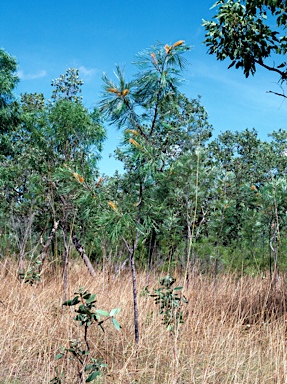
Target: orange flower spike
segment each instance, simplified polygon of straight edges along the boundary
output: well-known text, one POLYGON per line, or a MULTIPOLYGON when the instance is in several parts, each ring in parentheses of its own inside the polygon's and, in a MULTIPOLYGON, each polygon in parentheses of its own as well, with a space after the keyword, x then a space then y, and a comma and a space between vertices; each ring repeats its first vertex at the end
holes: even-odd
POLYGON ((137 130, 131 129, 127 129, 126 132, 131 133, 135 135, 139 135, 139 132, 137 130))
POLYGON ((257 190, 256 186, 252 185, 251 188, 252 191, 257 191, 257 190))
POLYGON ((164 47, 164 48, 166 52, 166 54, 169 54, 172 48, 171 46, 170 48, 170 46, 166 44, 164 47))
POLYGON ((107 88, 106 90, 109 92, 116 94, 118 94, 119 93, 117 89, 115 88, 107 88))
POLYGON ((155 54, 153 53, 150 54, 150 55, 152 58, 153 63, 156 65, 158 65, 158 61, 155 54))
POLYGON ((78 174, 79 173, 74 172, 73 175, 80 183, 83 183, 85 181, 83 177, 78 174))
POLYGON ((108 201, 108 205, 115 211, 117 211, 117 208, 114 202, 110 201, 108 201))
POLYGON ((98 188, 100 186, 103 180, 103 179, 104 178, 100 177, 96 185, 98 188))
POLYGON ((136 141, 134 139, 130 138, 129 141, 129 142, 138 148, 140 148, 140 144, 136 141))
POLYGON ((124 89, 122 93, 122 95, 124 98, 127 94, 128 96, 129 90, 128 89, 124 89))
POLYGON ((175 43, 173 45, 174 48, 182 45, 182 43, 183 45, 185 41, 184 40, 180 40, 175 43))

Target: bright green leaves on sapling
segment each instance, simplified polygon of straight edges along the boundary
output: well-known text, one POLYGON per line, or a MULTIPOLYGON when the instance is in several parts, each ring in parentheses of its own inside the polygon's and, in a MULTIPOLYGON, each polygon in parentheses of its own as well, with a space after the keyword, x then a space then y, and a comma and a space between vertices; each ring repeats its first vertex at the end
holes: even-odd
POLYGON ((145 290, 149 296, 154 298, 156 304, 159 308, 159 313, 162 317, 163 323, 167 328, 168 331, 174 331, 184 322, 183 317, 183 304, 187 304, 188 302, 185 296, 180 292, 183 287, 172 287, 176 280, 176 279, 168 275, 160 280, 160 288, 154 289, 154 293, 150 293, 147 286, 145 290))
POLYGON ((96 294, 92 294, 85 290, 84 291, 84 287, 80 287, 78 292, 75 292, 75 297, 71 300, 65 301, 62 305, 69 306, 79 306, 74 310, 77 314, 74 320, 79 322, 81 327, 82 326, 88 327, 94 322, 104 330, 102 326, 103 322, 111 318, 111 320, 117 330, 120 330, 120 326, 114 316, 118 314, 120 310, 119 308, 114 308, 109 312, 102 310, 96 308, 96 294))
POLYGON ((108 367, 101 359, 97 359, 90 356, 90 348, 88 332, 89 327, 93 324, 98 325, 104 332, 103 323, 108 320, 111 320, 115 328, 119 331, 121 327, 115 317, 121 309, 117 308, 112 309, 110 312, 96 308, 96 294, 93 294, 81 287, 75 294, 74 298, 63 303, 64 306, 75 307, 76 316, 74 318, 78 325, 83 327, 84 329, 83 341, 75 339, 70 340, 68 349, 61 347, 59 352, 55 357, 58 361, 66 355, 68 355, 75 359, 77 364, 77 374, 81 383, 84 382, 91 382, 101 376, 103 368, 108 367))

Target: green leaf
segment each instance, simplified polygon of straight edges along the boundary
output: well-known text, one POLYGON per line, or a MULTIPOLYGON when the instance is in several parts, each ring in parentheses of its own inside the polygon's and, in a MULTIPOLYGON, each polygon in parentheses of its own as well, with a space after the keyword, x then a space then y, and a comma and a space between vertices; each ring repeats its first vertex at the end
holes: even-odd
POLYGON ((102 316, 106 316, 106 317, 111 315, 106 311, 102 310, 96 310, 96 313, 102 316))
POLYGON ((55 357, 56 360, 60 360, 64 355, 64 353, 58 353, 55 357))
POLYGON ((120 308, 115 308, 111 310, 109 315, 112 317, 116 315, 120 312, 120 308))
POLYGON ((95 301, 96 295, 97 294, 92 294, 94 295, 90 295, 90 296, 86 301, 86 303, 93 303, 95 301))
POLYGON ((80 302, 79 297, 80 296, 76 296, 76 297, 73 298, 75 299, 69 300, 64 302, 63 305, 68 306, 72 306, 76 305, 80 302))
POLYGON ((121 328, 121 327, 117 320, 113 317, 112 320, 112 322, 115 327, 119 332, 121 328))
POLYGON ((182 286, 174 288, 174 291, 178 291, 183 289, 183 287, 182 286))
POLYGON ((101 372, 99 371, 95 371, 97 372, 94 372, 89 376, 88 377, 86 380, 86 382, 90 382, 94 380, 96 378, 100 376, 101 376, 101 372))

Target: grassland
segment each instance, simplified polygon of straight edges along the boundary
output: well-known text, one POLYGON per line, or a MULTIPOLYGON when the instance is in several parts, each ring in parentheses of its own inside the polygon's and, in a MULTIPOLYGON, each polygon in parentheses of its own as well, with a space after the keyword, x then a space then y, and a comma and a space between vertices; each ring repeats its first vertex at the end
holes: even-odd
MULTIPOLYGON (((140 294, 148 282, 150 289, 157 286, 159 275, 150 275, 148 281, 145 272, 138 274, 139 307, 140 321, 140 341, 137 353, 134 340, 132 288, 130 275, 127 270, 116 277, 111 271, 98 271, 96 278, 91 278, 83 265, 75 263, 70 266, 67 297, 72 298, 75 290, 82 286, 97 294, 98 308, 108 310, 115 307, 120 307, 121 311, 117 317, 122 326, 120 333, 107 323, 105 334, 97 327, 92 327, 90 341, 92 354, 103 359, 109 365, 100 383, 141 383, 216 384, 233 383, 240 384, 287 383, 285 295, 283 278, 272 288, 268 279, 246 277, 222 276, 215 278, 197 275, 192 278, 184 291, 188 301, 184 315, 185 320, 178 334, 170 335, 162 324, 155 305, 151 298, 140 294)), ((75 362, 66 358, 56 361, 55 356, 61 344, 66 347, 72 338, 81 337, 82 331, 73 320, 73 308, 62 307, 62 281, 60 271, 47 270, 43 276, 42 282, 32 286, 21 284, 17 278, 15 265, 2 261, 0 273, 0 322, 0 383, 21 384, 48 383, 55 376, 57 367, 59 374, 65 370, 66 378, 62 383, 77 383, 75 376, 75 362)), ((177 277, 177 285, 181 285, 181 278, 177 277)))

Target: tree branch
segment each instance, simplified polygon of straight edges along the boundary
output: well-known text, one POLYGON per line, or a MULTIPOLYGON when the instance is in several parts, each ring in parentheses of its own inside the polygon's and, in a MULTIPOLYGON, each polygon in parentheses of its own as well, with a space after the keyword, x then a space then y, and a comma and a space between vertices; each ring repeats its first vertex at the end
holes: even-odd
POLYGON ((286 80, 287 78, 287 73, 284 71, 282 71, 277 68, 271 67, 263 63, 263 61, 261 60, 254 59, 254 62, 261 66, 270 71, 273 71, 277 73, 281 76, 282 80, 286 80))

